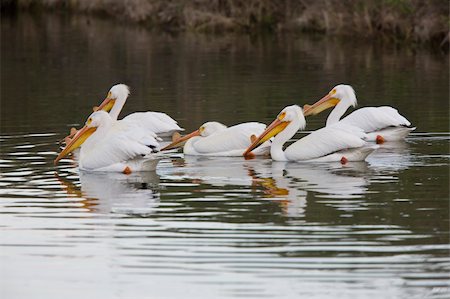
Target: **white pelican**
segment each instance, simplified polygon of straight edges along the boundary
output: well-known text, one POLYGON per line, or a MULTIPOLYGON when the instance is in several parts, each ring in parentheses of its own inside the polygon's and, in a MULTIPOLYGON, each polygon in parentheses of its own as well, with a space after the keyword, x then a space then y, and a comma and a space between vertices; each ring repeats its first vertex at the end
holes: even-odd
POLYGON ((357 101, 356 96, 353 88, 349 85, 337 85, 325 96, 313 105, 304 105, 305 116, 317 114, 326 109, 335 106, 327 119, 326 126, 337 124, 343 124, 352 125, 363 129, 367 136, 367 141, 382 143, 386 141, 396 141, 404 139, 409 133, 416 129, 409 127, 411 124, 406 118, 399 114, 396 109, 388 106, 376 107, 370 107, 360 108, 342 119, 340 119, 350 106, 356 107, 357 101))
MULTIPOLYGON (((177 122, 167 114, 160 112, 153 112, 149 111, 147 112, 137 112, 130 114, 122 119, 124 121, 131 122, 150 130, 159 136, 171 136, 174 132, 184 130, 178 126, 177 122)), ((129 87, 124 84, 117 84, 112 87, 108 93, 106 98, 100 105, 98 109, 109 111, 110 109, 110 117, 116 121, 129 95, 129 87)))
MULTIPOLYGON (((178 126, 177 122, 167 114, 160 112, 153 112, 150 111, 146 112, 137 112, 130 114, 122 119, 121 121, 131 123, 151 131, 160 136, 170 136, 175 132, 185 130, 178 126)), ((112 87, 103 101, 98 107, 94 107, 94 111, 103 110, 108 112, 113 120, 117 120, 120 113, 130 93, 128 85, 122 84, 117 84, 112 87)), ((69 143, 71 138, 77 133, 76 129, 72 128, 69 136, 65 137, 66 144, 69 143)))
POLYGON ((243 156, 251 156, 251 151, 259 145, 274 136, 270 151, 272 159, 276 161, 297 161, 320 162, 329 162, 340 161, 345 164, 348 161, 362 161, 372 152, 378 147, 376 146, 368 146, 363 139, 366 135, 361 129, 348 125, 326 127, 313 132, 297 141, 289 146, 283 151, 283 144, 289 140, 300 129, 304 129, 306 122, 301 108, 296 105, 292 105, 285 108, 279 113, 277 117, 246 151, 243 156))
POLYGON ((103 171, 122 172, 127 174, 136 171, 150 171, 155 170, 159 159, 152 154, 159 150, 159 145, 156 139, 156 135, 139 127, 129 123, 123 122, 115 122, 107 112, 101 110, 91 114, 85 125, 58 156, 55 160, 55 164, 62 158, 83 143, 80 151, 79 162, 80 169, 90 171, 103 171))
MULTIPOLYGON (((253 142, 254 138, 262 133, 266 127, 266 125, 261 123, 253 122, 244 123, 228 127, 218 122, 207 122, 198 129, 191 133, 176 140, 162 149, 165 150, 179 147, 186 141, 183 150, 184 154, 189 155, 214 156, 241 156, 249 145, 253 142)), ((259 155, 268 154, 269 143, 262 145, 260 149, 254 154, 259 155)))

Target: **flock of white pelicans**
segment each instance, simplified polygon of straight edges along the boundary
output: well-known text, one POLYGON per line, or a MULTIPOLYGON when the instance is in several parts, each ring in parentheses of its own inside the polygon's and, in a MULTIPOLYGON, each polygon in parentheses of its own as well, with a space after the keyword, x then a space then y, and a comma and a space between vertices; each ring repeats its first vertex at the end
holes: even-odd
POLYGON ((87 171, 122 172, 126 174, 139 171, 154 171, 165 150, 166 151, 182 147, 185 155, 209 156, 242 156, 249 158, 258 155, 270 155, 274 161, 321 162, 340 162, 344 164, 350 161, 363 161, 383 142, 402 140, 414 129, 406 118, 399 114, 397 110, 389 106, 360 108, 341 119, 348 108, 356 106, 357 101, 354 89, 349 85, 337 85, 324 97, 312 105, 304 105, 303 109, 299 105, 286 106, 269 126, 256 122, 243 123, 228 127, 218 122, 211 121, 204 124, 192 133, 182 136, 178 132, 183 131, 176 121, 166 114, 159 112, 135 112, 118 121, 119 115, 129 95, 129 87, 123 84, 119 84, 112 87, 103 102, 96 107, 81 130, 72 129, 71 134, 64 139, 66 145, 55 160, 55 164, 70 153, 77 151, 79 169, 87 171), (293 137, 297 131, 302 130, 306 127, 306 116, 314 115, 334 106, 327 119, 326 126, 311 133, 283 149, 283 145, 293 137), (164 136, 172 136, 172 142, 162 148, 160 144, 164 136))

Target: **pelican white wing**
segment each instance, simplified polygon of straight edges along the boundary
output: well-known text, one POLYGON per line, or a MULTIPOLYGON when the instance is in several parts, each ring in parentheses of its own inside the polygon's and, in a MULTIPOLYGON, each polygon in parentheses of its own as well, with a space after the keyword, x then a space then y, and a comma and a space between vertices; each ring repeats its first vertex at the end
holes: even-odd
POLYGON ((341 119, 340 123, 356 126, 362 128, 366 132, 371 132, 379 130, 387 127, 394 126, 410 126, 411 124, 407 119, 398 113, 397 109, 387 106, 383 106, 381 107, 367 107, 358 109, 346 117, 341 119))
POLYGON ((317 114, 326 109, 335 106, 328 117, 326 125, 328 126, 340 123, 360 127, 368 134, 366 138, 367 141, 375 141, 378 143, 382 143, 386 141, 395 141, 404 139, 409 133, 416 129, 411 127, 411 123, 394 108, 389 106, 373 107, 367 107, 358 109, 346 117, 341 119, 346 110, 351 106, 355 107, 357 101, 355 93, 353 89, 350 85, 341 85, 336 86, 326 95, 321 99, 312 105, 305 105, 305 116, 317 114))
POLYGON ((294 160, 299 161, 316 159, 343 150, 362 147, 366 145, 366 142, 361 138, 365 135, 360 128, 352 126, 331 126, 322 128, 302 138, 286 148, 285 152, 286 156, 289 160, 294 160))
POLYGON ((160 112, 136 112, 129 115, 122 119, 122 121, 136 125, 142 127, 151 131, 161 136, 168 135, 176 131, 180 131, 184 130, 179 126, 175 120, 168 115, 164 113, 160 112))
POLYGON ((247 149, 243 155, 252 157, 250 152, 269 138, 274 136, 270 151, 272 159, 276 161, 286 161, 327 162, 340 161, 345 164, 348 161, 363 161, 369 154, 375 150, 377 146, 365 147, 366 143, 363 139, 365 134, 360 128, 347 125, 342 125, 338 126, 334 125, 317 130, 297 141, 283 150, 284 143, 294 136, 297 130, 305 128, 306 123, 302 109, 296 105, 286 107, 279 113, 277 117, 266 129, 247 149))
POLYGON ((235 154, 240 156, 251 143, 251 135, 259 136, 265 129, 266 125, 261 123, 253 122, 249 122, 236 125, 217 132, 207 137, 199 137, 197 141, 193 143, 193 147, 198 154, 216 154, 220 153, 225 156, 227 152, 230 156, 235 154))
POLYGON ((140 171, 144 161, 152 158, 148 156, 160 147, 155 138, 155 135, 134 125, 121 122, 114 122, 106 132, 99 130, 96 132, 86 141, 81 150, 80 157, 80 168, 88 170, 96 170, 113 171, 118 167, 118 171, 122 171, 126 166, 124 163, 131 161, 135 171, 140 171))

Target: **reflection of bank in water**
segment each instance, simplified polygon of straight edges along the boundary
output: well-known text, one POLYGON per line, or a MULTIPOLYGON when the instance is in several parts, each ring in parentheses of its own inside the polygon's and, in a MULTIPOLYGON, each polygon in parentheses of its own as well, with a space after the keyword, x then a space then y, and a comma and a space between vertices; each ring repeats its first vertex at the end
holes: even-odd
POLYGON ((82 207, 87 209, 88 211, 103 214, 115 213, 132 215, 145 216, 152 214, 159 203, 160 197, 159 186, 159 176, 153 172, 146 172, 138 173, 127 176, 116 173, 94 173, 80 172, 80 180, 81 188, 65 178, 57 177, 63 188, 68 194, 82 199, 82 207))

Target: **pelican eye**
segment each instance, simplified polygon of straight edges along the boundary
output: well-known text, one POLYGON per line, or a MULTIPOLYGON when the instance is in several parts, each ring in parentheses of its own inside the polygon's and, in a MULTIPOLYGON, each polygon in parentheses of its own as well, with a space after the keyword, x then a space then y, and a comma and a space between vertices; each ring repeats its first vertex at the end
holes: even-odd
POLYGON ((88 125, 90 125, 92 122, 92 118, 89 118, 86 123, 88 125))
POLYGON ((336 93, 336 89, 332 89, 329 94, 330 95, 334 95, 336 93))
POLYGON ((203 133, 203 132, 205 129, 204 125, 203 127, 202 125, 199 129, 199 132, 200 134, 203 133))
POLYGON ((107 95, 107 98, 112 98, 112 93, 109 91, 107 95))
POLYGON ((279 114, 278 118, 280 121, 284 119, 286 115, 286 111, 285 113, 284 111, 279 114))

